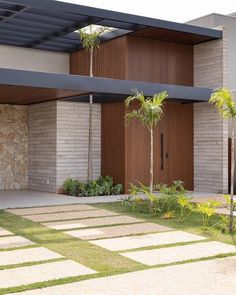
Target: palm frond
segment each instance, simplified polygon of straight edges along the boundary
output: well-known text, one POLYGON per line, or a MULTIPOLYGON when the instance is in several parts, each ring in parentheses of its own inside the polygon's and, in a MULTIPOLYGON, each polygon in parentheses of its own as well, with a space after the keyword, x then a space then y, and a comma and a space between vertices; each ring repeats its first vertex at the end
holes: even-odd
POLYGON ((128 109, 130 105, 133 101, 135 101, 136 100, 140 102, 141 103, 142 103, 146 100, 145 99, 143 92, 141 90, 140 92, 136 89, 135 89, 131 91, 135 93, 133 94, 135 95, 127 97, 126 101, 125 99, 125 104, 128 109))
POLYGON ((168 96, 167 92, 166 91, 156 94, 152 97, 145 98, 143 92, 139 92, 138 90, 134 90, 134 96, 130 96, 126 99, 125 104, 128 109, 130 105, 133 101, 137 101, 139 104, 139 109, 137 110, 133 110, 128 113, 127 114, 125 118, 126 119, 126 123, 128 123, 133 119, 135 118, 140 120, 141 121, 143 125, 147 126, 149 129, 155 126, 161 118, 163 113, 163 105, 164 101, 168 96))
POLYGON ((90 24, 89 29, 87 27, 79 30, 79 34, 80 38, 83 48, 90 50, 94 49, 95 48, 99 48, 100 43, 101 41, 101 37, 105 32, 111 30, 106 27, 98 27, 94 29, 92 24, 91 26, 90 24))
POLYGON ((229 89, 223 88, 219 89, 218 89, 213 92, 209 101, 211 104, 215 105, 218 110, 219 113, 222 117, 227 119, 232 118, 236 116, 236 105, 234 101, 232 92, 229 89))

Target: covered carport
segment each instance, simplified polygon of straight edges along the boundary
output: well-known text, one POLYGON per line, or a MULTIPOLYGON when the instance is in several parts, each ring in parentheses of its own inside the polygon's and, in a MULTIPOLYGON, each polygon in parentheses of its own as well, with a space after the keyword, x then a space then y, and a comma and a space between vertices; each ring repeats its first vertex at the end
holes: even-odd
MULTIPOLYGON (((165 90, 169 95, 169 101, 180 102, 185 105, 190 103, 207 101, 211 93, 211 89, 143 82, 119 80, 75 75, 70 75, 25 71, 5 69, 0 69, 0 106, 10 106, 26 108, 26 113, 28 113, 27 130, 25 134, 25 151, 13 149, 20 146, 23 138, 18 135, 18 143, 14 135, 6 142, 2 142, 0 159, 2 168, 0 179, 2 195, 4 195, 4 191, 27 189, 54 193, 58 192, 63 180, 74 175, 80 177, 77 170, 85 171, 86 159, 85 155, 87 148, 86 142, 80 147, 80 134, 86 137, 84 130, 87 121, 85 113, 89 94, 94 94, 95 109, 102 105, 116 102, 121 104, 127 96, 133 93, 132 89, 142 90, 147 97, 165 90), (66 143, 77 133, 77 137, 73 139, 73 147, 70 146, 70 161, 76 162, 77 157, 76 150, 82 150, 82 158, 75 167, 68 161, 68 154, 64 153, 67 148, 66 143), (75 122, 74 129, 60 133, 66 124, 70 124, 74 117, 83 118, 84 121, 75 122), (6 165, 4 149, 11 152, 11 161, 6 165), (20 165, 24 165, 24 172, 20 169, 16 175, 11 171, 20 165), (24 173, 23 185, 18 181, 19 173, 24 173), (23 152, 25 156, 24 163, 19 160, 19 155, 23 152), (64 107, 70 105, 70 115, 64 107), (63 103, 63 108, 59 106, 54 106, 59 103, 63 103), (45 111, 37 114, 39 108, 45 111), (63 144, 60 153, 61 141, 63 144), (54 114, 49 110, 54 109, 54 114), (8 185, 5 185, 6 177, 8 185), (73 110, 76 110, 72 117, 73 110)), ((95 122, 97 133, 94 148, 97 153, 97 161, 94 165, 101 165, 97 169, 96 173, 100 174, 102 165, 101 154, 103 154, 103 145, 101 138, 103 132, 100 112, 97 108, 98 118, 95 122)), ((7 112, 9 117, 12 110, 8 108, 7 112)), ((16 122, 16 126, 21 126, 21 122, 16 122)), ((8 127, 11 128, 11 122, 9 121, 8 127)), ((4 116, 4 107, 1 114, 4 116)))

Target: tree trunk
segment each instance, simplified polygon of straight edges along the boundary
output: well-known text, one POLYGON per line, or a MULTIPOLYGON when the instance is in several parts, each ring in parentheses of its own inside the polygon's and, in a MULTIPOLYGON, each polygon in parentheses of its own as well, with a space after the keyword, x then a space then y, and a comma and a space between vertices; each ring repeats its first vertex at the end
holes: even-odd
POLYGON ((233 213, 234 207, 234 183, 235 165, 234 148, 234 127, 235 129, 234 123, 235 123, 233 118, 232 121, 232 127, 231 144, 231 178, 230 199, 230 214, 229 231, 231 233, 233 233, 234 227, 234 215, 233 217, 234 211, 233 213))
POLYGON ((151 128, 150 131, 150 137, 151 141, 150 148, 151 148, 150 153, 150 193, 153 193, 153 128, 151 128))
MULTIPOLYGON (((92 180, 93 175, 92 152, 93 152, 92 145, 93 140, 92 136, 93 122, 93 95, 90 95, 89 98, 89 129, 88 148, 88 176, 87 174, 88 181, 92 180)), ((90 77, 93 77, 93 56, 94 50, 92 47, 90 50, 90 77)))

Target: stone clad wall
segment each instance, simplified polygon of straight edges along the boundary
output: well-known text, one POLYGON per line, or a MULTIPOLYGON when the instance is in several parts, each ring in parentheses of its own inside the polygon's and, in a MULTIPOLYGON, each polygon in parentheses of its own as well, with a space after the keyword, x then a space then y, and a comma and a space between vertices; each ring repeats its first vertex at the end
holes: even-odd
MULTIPOLYGON (((29 188, 35 190, 52 192, 56 192, 61 190, 63 182, 69 177, 76 178, 82 181, 86 180, 87 176, 88 140, 88 104, 71 102, 59 101, 37 104, 29 106, 29 188)), ((93 178, 100 176, 101 158, 101 106, 98 104, 94 104, 93 115, 93 178)))
MULTIPOLYGON (((228 188, 228 124, 227 120, 222 120, 218 114, 215 108, 207 103, 195 103, 194 106, 194 187, 195 191, 210 192, 227 192, 228 188)), ((227 28, 221 28, 223 31, 223 39, 207 42, 194 46, 194 86, 199 87, 209 87, 213 89, 228 86, 228 51, 227 28)))
POLYGON ((0 105, 0 190, 5 190, 26 189, 28 186, 28 141, 27 106, 0 105))

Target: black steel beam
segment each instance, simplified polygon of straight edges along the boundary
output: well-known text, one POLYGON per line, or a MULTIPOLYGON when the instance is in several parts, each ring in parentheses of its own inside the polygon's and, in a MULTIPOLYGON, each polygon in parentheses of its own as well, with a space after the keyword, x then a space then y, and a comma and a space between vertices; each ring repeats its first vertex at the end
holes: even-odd
MULTIPOLYGON (((191 25, 173 22, 156 19, 140 16, 133 15, 129 14, 90 7, 68 3, 51 0, 42 0, 38 1, 32 0, 13 0, 17 4, 21 5, 25 5, 29 7, 36 7, 43 10, 47 9, 55 12, 72 13, 75 15, 82 15, 101 18, 107 20, 114 22, 118 22, 126 24, 131 24, 140 26, 144 26, 160 28, 176 31, 199 35, 206 36, 217 39, 222 37, 222 32, 217 30, 200 27, 191 25)), ((6 0, 4 2, 12 3, 12 0, 6 0)), ((118 28, 122 28, 120 24, 118 28)), ((126 29, 127 27, 123 28, 126 29)))
POLYGON ((169 98, 178 100, 191 101, 208 101, 211 94, 212 90, 208 88, 199 88, 166 84, 143 82, 120 80, 83 76, 46 73, 27 71, 4 69, 0 69, 0 85, 10 85, 32 87, 48 88, 73 90, 78 91, 82 91, 87 93, 106 94, 109 96, 118 95, 127 96, 133 94, 132 89, 142 90, 147 97, 162 91, 167 91, 169 95, 169 98))

